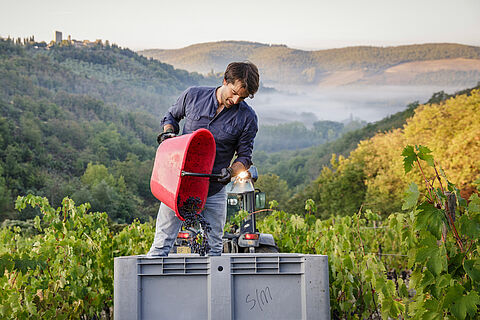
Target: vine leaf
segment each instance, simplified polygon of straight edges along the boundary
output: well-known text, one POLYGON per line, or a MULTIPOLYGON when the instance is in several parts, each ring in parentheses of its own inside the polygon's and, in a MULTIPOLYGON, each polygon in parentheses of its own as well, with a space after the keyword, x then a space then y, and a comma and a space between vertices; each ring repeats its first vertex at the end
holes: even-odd
MULTIPOLYGON (((449 307, 453 310, 454 307, 456 307, 455 305, 459 302, 459 298, 463 296, 464 288, 464 287, 458 284, 454 284, 456 285, 450 287, 447 292, 445 296, 444 303, 444 307, 449 307)), ((464 316, 459 318, 463 319, 465 318, 465 314, 464 316)), ((459 311, 458 308, 457 306, 457 311, 459 311)), ((454 315, 457 316, 457 314, 454 315)), ((465 312, 466 314, 466 309, 465 312)))
POLYGON ((463 234, 472 238, 473 239, 478 239, 480 236, 480 223, 479 219, 471 219, 466 215, 462 215, 459 220, 460 224, 460 229, 463 234))
POLYGON ((426 161, 429 166, 434 167, 434 163, 433 156, 429 154, 432 152, 428 147, 422 146, 421 145, 417 147, 418 153, 418 158, 422 159, 422 160, 426 161))
POLYGON ((431 233, 438 239, 441 237, 441 229, 442 225, 445 221, 445 217, 442 211, 436 208, 432 204, 425 202, 418 206, 416 213, 416 231, 427 230, 431 233))
POLYGON ((427 311, 418 319, 440 320, 444 319, 443 315, 442 314, 442 310, 438 310, 440 305, 438 301, 438 300, 433 297, 430 297, 430 299, 425 301, 424 306, 427 311))
POLYGON ((409 186, 405 194, 404 202, 402 206, 402 210, 407 210, 415 207, 417 203, 420 193, 417 185, 413 181, 409 186))
POLYGON ((0 271, 3 275, 5 270, 11 270, 14 268, 15 264, 12 257, 9 253, 5 253, 1 255, 0 256, 0 271))
POLYGON ((414 164, 417 159, 417 156, 412 145, 408 145, 403 149, 402 154, 402 156, 404 156, 403 162, 405 171, 405 173, 408 173, 413 168, 414 164))
POLYGON ((467 313, 472 316, 472 317, 476 315, 477 308, 476 305, 480 303, 480 298, 476 292, 472 291, 468 295, 462 296, 457 298, 453 305, 452 304, 451 310, 454 316, 455 316, 459 319, 465 319, 467 313))
POLYGON ((480 212, 480 200, 479 196, 475 193, 473 193, 469 199, 468 210, 470 214, 475 213, 475 214, 479 214, 480 212))
POLYGON ((439 251, 437 247, 436 250, 432 251, 432 254, 430 258, 427 262, 427 267, 433 274, 437 276, 440 275, 441 271, 444 270, 447 264, 445 260, 445 256, 441 254, 440 249, 439 251))
POLYGON ((463 265, 463 267, 465 271, 471 279, 475 282, 480 282, 480 259, 476 259, 474 260, 466 260, 463 265))
POLYGON ((423 272, 424 274, 422 280, 421 278, 420 286, 424 288, 425 288, 435 283, 435 278, 433 274, 428 270, 424 270, 423 272))
MULTIPOLYGON (((436 240, 431 236, 421 241, 420 245, 422 246, 417 252, 416 257, 416 261, 426 265, 427 268, 433 275, 438 276, 446 267, 446 262, 445 258, 440 249, 437 245, 436 240)), ((425 278, 421 281, 423 282, 427 281, 428 277, 428 273, 424 272, 425 278)), ((428 284, 424 283, 422 284, 425 286, 428 284)), ((432 277, 431 277, 433 281, 436 280, 432 277)))

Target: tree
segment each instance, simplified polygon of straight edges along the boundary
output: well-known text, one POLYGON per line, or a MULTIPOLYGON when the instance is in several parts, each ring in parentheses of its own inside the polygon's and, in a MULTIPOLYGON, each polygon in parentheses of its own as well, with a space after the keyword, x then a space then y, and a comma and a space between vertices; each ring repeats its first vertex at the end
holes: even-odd
POLYGON ((278 176, 274 174, 264 174, 259 176, 258 180, 255 182, 255 187, 266 193, 266 203, 268 204, 270 201, 275 200, 279 203, 280 207, 285 206, 285 205, 290 197, 291 193, 289 189, 286 181, 282 179, 278 176))
POLYGON ((10 216, 9 214, 13 209, 13 201, 11 198, 10 190, 8 188, 6 184, 5 178, 3 176, 3 166, 0 161, 0 221, 4 220, 10 216))
POLYGON ((359 162, 355 162, 349 161, 341 156, 337 159, 335 155, 332 155, 331 165, 332 169, 324 167, 319 177, 315 180, 314 185, 313 200, 317 203, 318 209, 317 213, 320 217, 325 218, 337 215, 351 215, 357 212, 364 201, 367 188, 365 184, 365 175, 363 169, 363 165, 359 162))
POLYGON ((111 187, 115 186, 115 180, 112 174, 108 174, 108 169, 103 165, 96 165, 89 163, 85 172, 81 179, 82 183, 91 188, 95 187, 98 184, 103 181, 109 186, 111 187))

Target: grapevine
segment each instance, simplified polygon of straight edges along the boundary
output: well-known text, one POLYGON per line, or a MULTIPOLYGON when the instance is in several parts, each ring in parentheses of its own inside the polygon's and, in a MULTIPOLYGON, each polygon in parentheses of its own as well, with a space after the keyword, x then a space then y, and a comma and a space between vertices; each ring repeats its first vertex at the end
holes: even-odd
MULTIPOLYGON (((306 203, 307 214, 299 215, 273 209, 271 214, 258 222, 258 230, 273 234, 281 252, 329 255, 330 303, 332 318, 349 319, 427 319, 479 319, 480 255, 480 199, 475 192, 468 201, 461 198, 459 189, 447 179, 445 174, 434 160, 429 149, 421 146, 407 146, 403 152, 405 172, 412 171, 416 166, 425 184, 423 188, 411 182, 406 192, 402 211, 383 219, 379 213, 362 209, 351 216, 336 216, 322 220, 315 216, 317 207, 311 198, 306 203)), ((2 273, 0 280, 0 318, 11 319, 93 319, 111 319, 113 307, 113 258, 120 256, 146 254, 153 240, 154 224, 135 221, 116 232, 106 213, 89 212, 89 204, 76 205, 70 198, 65 198, 59 208, 52 208, 45 198, 29 195, 17 198, 16 207, 20 211, 30 206, 41 214, 32 221, 36 232, 25 231, 17 225, 0 228, 0 266, 2 273)), ((246 213, 242 211, 234 222, 243 219, 246 213)))

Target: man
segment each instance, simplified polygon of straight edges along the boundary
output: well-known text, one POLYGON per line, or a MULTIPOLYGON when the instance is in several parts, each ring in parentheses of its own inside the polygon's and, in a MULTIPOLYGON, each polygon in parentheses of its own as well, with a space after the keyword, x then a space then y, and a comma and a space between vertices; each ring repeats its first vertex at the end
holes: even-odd
MULTIPOLYGON (((207 235, 209 240, 210 250, 209 255, 221 255, 223 247, 222 238, 226 217, 227 195, 225 185, 240 172, 248 169, 252 163, 251 159, 254 140, 258 129, 257 118, 254 110, 243 100, 248 97, 252 98, 259 88, 259 75, 257 67, 252 63, 248 62, 244 63, 235 62, 228 64, 221 87, 192 87, 183 92, 176 102, 168 111, 162 121, 163 131, 158 138, 158 143, 175 136, 179 133, 179 121, 185 117, 183 133, 188 134, 200 128, 206 128, 213 134, 216 144, 216 155, 212 173, 221 173, 222 177, 217 180, 211 180, 205 206, 202 214, 211 227, 211 231, 207 235), (236 158, 230 167, 230 163, 236 152, 236 158)), ((155 238, 147 257, 167 256, 174 243, 182 224, 173 211, 162 203, 157 216, 155 238)))

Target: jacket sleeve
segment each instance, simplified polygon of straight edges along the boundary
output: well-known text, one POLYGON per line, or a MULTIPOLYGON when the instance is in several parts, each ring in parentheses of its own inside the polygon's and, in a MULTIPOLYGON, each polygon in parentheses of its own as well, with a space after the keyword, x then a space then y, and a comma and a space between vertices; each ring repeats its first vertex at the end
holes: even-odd
POLYGON ((175 133, 178 134, 180 129, 179 124, 180 120, 184 118, 185 114, 185 109, 189 95, 190 87, 181 94, 177 100, 168 110, 161 122, 162 130, 164 125, 169 124, 173 125, 175 133))

